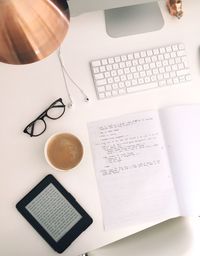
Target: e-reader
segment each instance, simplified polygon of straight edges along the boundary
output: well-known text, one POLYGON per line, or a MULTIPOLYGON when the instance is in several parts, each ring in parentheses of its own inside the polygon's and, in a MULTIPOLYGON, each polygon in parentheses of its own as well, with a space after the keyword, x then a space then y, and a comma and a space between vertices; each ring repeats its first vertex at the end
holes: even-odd
POLYGON ((21 200, 17 203, 16 207, 18 210, 33 227, 49 244, 53 249, 59 253, 61 253, 89 226, 90 226, 93 221, 91 217, 87 213, 79 204, 71 194, 51 175, 48 175, 37 185, 21 200))

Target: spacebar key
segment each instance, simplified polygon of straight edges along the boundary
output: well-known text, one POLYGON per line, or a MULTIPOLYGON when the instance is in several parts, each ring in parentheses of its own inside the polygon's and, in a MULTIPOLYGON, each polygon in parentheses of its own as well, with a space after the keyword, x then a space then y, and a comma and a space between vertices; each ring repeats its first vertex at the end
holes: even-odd
POLYGON ((158 87, 158 83, 157 82, 153 82, 151 83, 150 83, 142 85, 135 86, 129 87, 127 88, 127 92, 130 93, 139 91, 146 90, 158 87))

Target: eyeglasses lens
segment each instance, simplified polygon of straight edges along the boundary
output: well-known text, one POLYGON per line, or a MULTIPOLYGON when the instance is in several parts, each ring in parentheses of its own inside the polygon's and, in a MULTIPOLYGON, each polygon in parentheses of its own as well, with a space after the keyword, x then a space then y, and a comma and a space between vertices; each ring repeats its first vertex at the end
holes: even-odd
POLYGON ((44 121, 40 119, 39 119, 35 121, 34 126, 33 128, 33 126, 29 126, 27 129, 27 131, 28 133, 33 135, 33 136, 36 136, 41 134, 45 131, 46 127, 46 125, 44 121), (32 133, 32 128, 33 130, 33 134, 32 133))
POLYGON ((62 106, 55 106, 51 108, 47 111, 47 116, 52 119, 56 119, 62 116, 65 110, 66 109, 62 106))

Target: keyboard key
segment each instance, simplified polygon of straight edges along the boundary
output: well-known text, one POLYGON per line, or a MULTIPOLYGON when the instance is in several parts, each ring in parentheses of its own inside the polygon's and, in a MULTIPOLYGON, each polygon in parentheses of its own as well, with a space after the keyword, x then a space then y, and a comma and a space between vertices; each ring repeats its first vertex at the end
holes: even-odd
POLYGON ((106 69, 107 71, 111 71, 112 69, 112 65, 108 64, 107 66, 106 64, 106 69))
POLYGON ((184 50, 185 48, 184 44, 179 44, 178 47, 180 50, 184 50))
POLYGON ((133 79, 133 75, 132 74, 128 74, 127 77, 128 80, 132 80, 133 79))
POLYGON ((99 97, 100 99, 104 99, 105 98, 105 94, 103 93, 99 93, 99 97))
POLYGON ((127 62, 127 56, 126 55, 122 55, 121 58, 121 60, 125 62, 126 60, 127 62))
POLYGON ((166 86, 167 82, 166 84, 166 80, 161 80, 163 81, 159 81, 159 86, 166 86))
POLYGON ((137 80, 133 79, 131 82, 133 86, 137 85, 137 83, 138 85, 137 80))
POLYGON ((107 65, 108 63, 107 59, 102 59, 102 65, 107 65))
POLYGON ((118 68, 119 70, 119 67, 118 63, 114 63, 116 64, 113 64, 113 69, 117 70, 118 68))
POLYGON ((147 76, 151 76, 152 74, 152 70, 147 70, 146 73, 147 76))
POLYGON ((147 56, 147 55, 145 51, 142 51, 141 54, 142 59, 143 58, 147 56))
POLYGON ((173 80, 171 79, 167 79, 167 83, 168 85, 172 85, 173 84, 173 80))
POLYGON ((101 79, 105 78, 103 77, 105 76, 101 73, 97 74, 94 75, 94 76, 96 80, 101 79))
POLYGON ((177 53, 177 57, 178 55, 180 57, 185 55, 185 51, 178 51, 177 53))
POLYGON ((105 72, 104 74, 105 78, 109 78, 111 75, 111 73, 109 72, 105 72))
POLYGON ((119 84, 119 88, 124 88, 125 87, 125 83, 124 82, 120 82, 119 84))
POLYGON ((124 71, 123 69, 120 69, 117 71, 118 75, 123 75, 124 71))
POLYGON ((131 81, 125 81, 125 85, 126 87, 130 87, 131 85, 131 81))
POLYGON ((118 94, 118 92, 119 91, 116 90, 112 91, 112 95, 115 96, 119 95, 118 94))
POLYGON ((128 54, 128 60, 132 60, 133 58, 133 54, 128 54))
POLYGON ((108 62, 109 64, 113 64, 115 62, 114 59, 115 58, 108 58, 108 62))
POLYGON ((126 76, 125 75, 121 75, 123 76, 120 76, 121 81, 125 81, 126 80, 126 76))
POLYGON ((186 76, 186 81, 191 81, 192 79, 191 75, 189 74, 187 75, 186 76))
MULTIPOLYGON (((163 54, 166 52, 165 48, 163 47, 160 48, 160 53, 163 54)), ((178 51, 178 48, 177 49, 178 51)))
POLYGON ((185 82, 186 78, 185 80, 185 76, 180 76, 179 79, 180 83, 181 83, 185 82))
POLYGON ((106 70, 105 66, 102 66, 99 68, 100 72, 105 72, 106 70))
POLYGON ((122 59, 118 56, 117 56, 114 58, 116 63, 120 62, 121 60, 122 59))
POLYGON ((171 46, 167 46, 169 47, 166 47, 166 51, 169 53, 173 51, 172 50, 171 46))
POLYGON ((118 89, 118 83, 117 85, 116 83, 112 85, 112 87, 114 90, 118 89))
POLYGON ((101 79, 103 80, 96 80, 96 84, 97 86, 106 85, 107 84, 107 80, 105 79, 101 79))
POLYGON ((151 62, 151 58, 150 57, 146 57, 145 60, 146 63, 150 63, 151 62))
POLYGON ((139 59, 140 57, 140 56, 139 52, 138 52, 134 53, 134 55, 135 59, 139 59))
POLYGON ((145 83, 149 83, 151 81, 149 77, 145 77, 145 83))
POLYGON ((119 76, 115 77, 114 78, 114 82, 117 83, 121 81, 119 76))
POLYGON ((154 55, 158 55, 159 53, 159 49, 155 48, 157 49, 153 49, 153 53, 154 55))
POLYGON ((119 66, 121 67, 119 68, 125 68, 125 63, 124 62, 120 62, 119 66))
POLYGON ((148 50, 147 52, 147 56, 149 56, 149 57, 153 55, 153 51, 152 50, 148 50))
POLYGON ((144 84, 144 79, 143 78, 139 78, 138 81, 139 84, 144 84))
POLYGON ((95 74, 100 72, 99 68, 97 67, 96 66, 93 70, 94 75, 95 74))
POLYGON ((116 70, 112 70, 111 73, 112 78, 113 77, 117 76, 117 71, 116 70))
POLYGON ((99 93, 104 92, 105 91, 105 87, 103 86, 99 87, 97 89, 99 93))
POLYGON ((121 95, 126 93, 126 90, 124 89, 120 89, 119 92, 120 96, 121 95))
POLYGON ((106 91, 111 91, 112 89, 112 87, 109 83, 108 85, 106 85, 105 89, 106 87, 106 91))
POLYGON ((129 74, 130 73, 130 69, 129 68, 125 68, 124 71, 125 74, 129 74))
POLYGON ((173 83, 176 84, 180 83, 179 82, 179 79, 177 77, 173 79, 173 83))
MULTIPOLYGON (((149 84, 141 85, 139 86, 140 90, 144 90, 148 89, 152 88, 150 89, 158 87, 158 83, 147 83, 149 84)), ((138 91, 138 87, 129 87, 128 89, 127 87, 127 92, 130 93, 138 91)))
POLYGON ((101 64, 100 60, 96 60, 98 61, 93 61, 92 64, 93 67, 97 67, 101 66, 101 64))
POLYGON ((107 82, 110 84, 112 84, 114 81, 112 77, 110 78, 108 78, 107 82))
POLYGON ((105 93, 106 97, 111 97, 112 95, 113 94, 109 91, 105 93))
POLYGON ((178 45, 176 44, 174 45, 172 45, 173 52, 174 50, 175 52, 178 51, 178 45))

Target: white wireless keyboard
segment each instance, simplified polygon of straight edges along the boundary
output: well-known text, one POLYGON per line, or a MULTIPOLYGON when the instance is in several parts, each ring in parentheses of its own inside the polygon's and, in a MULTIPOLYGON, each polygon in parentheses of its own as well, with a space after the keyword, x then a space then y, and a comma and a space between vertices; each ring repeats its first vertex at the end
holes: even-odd
POLYGON ((121 55, 95 60, 90 62, 91 70, 98 99, 104 99, 149 89, 167 86, 171 86, 175 84, 179 84, 185 82, 190 81, 191 77, 184 44, 180 43, 181 44, 174 44, 163 47, 139 51, 121 55))

